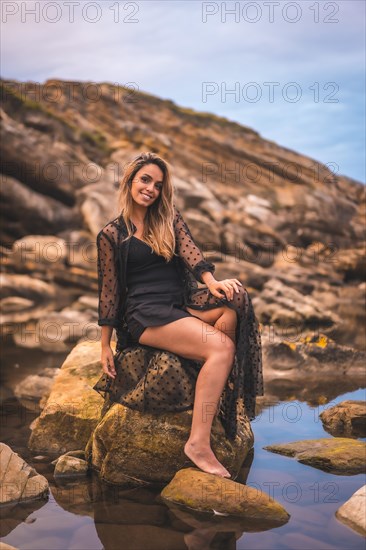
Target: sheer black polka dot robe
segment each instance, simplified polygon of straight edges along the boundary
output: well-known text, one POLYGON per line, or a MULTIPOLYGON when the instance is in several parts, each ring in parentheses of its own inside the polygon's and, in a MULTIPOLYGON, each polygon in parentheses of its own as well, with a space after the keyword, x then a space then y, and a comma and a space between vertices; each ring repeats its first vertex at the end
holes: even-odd
POLYGON ((261 336, 250 296, 244 285, 234 294, 233 299, 215 297, 205 286, 201 277, 203 272, 215 273, 215 265, 204 258, 179 210, 174 206, 174 223, 177 255, 169 262, 154 252, 148 244, 133 236, 129 238, 123 217, 117 217, 102 228, 96 237, 98 257, 98 326, 109 325, 116 329, 117 343, 114 359, 117 374, 114 380, 104 374, 94 388, 104 396, 109 405, 118 402, 138 411, 161 412, 182 411, 193 407, 195 381, 203 362, 190 360, 165 350, 139 344, 138 339, 146 326, 161 325, 183 317, 192 316, 184 308, 188 306, 197 310, 206 310, 226 305, 237 312, 236 341, 236 351, 232 369, 219 402, 219 416, 228 439, 234 439, 246 414, 251 421, 255 418, 256 395, 264 395, 263 381, 261 336))

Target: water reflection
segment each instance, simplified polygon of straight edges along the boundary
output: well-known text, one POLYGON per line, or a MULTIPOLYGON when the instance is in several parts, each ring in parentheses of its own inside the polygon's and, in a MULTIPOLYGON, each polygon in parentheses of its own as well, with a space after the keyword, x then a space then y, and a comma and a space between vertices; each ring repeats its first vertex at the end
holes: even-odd
POLYGON ((260 532, 278 527, 279 523, 221 516, 211 513, 201 513, 176 505, 163 503, 159 495, 162 487, 123 489, 102 483, 94 473, 90 479, 82 483, 70 483, 54 485, 52 490, 54 498, 63 509, 74 514, 88 515, 94 518, 97 533, 105 550, 121 549, 121 541, 126 541, 123 547, 133 550, 150 549, 148 550, 177 549, 201 550, 215 548, 235 549, 237 540, 246 532, 260 532))

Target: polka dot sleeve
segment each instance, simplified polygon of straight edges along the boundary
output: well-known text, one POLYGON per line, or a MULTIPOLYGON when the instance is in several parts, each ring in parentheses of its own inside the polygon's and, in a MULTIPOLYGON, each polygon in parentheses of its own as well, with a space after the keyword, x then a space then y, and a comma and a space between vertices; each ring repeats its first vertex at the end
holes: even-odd
POLYGON ((195 242, 188 226, 177 208, 174 205, 175 212, 174 223, 176 242, 177 251, 179 255, 183 260, 185 264, 193 274, 197 281, 204 284, 202 278, 202 274, 207 271, 214 273, 215 269, 215 265, 213 263, 206 261, 200 249, 195 242))
POLYGON ((116 245, 111 232, 106 225, 98 234, 96 238, 97 246, 97 260, 98 282, 98 326, 110 325, 116 328, 119 326, 119 322, 118 317, 120 301, 120 290, 119 286, 117 262, 116 245))

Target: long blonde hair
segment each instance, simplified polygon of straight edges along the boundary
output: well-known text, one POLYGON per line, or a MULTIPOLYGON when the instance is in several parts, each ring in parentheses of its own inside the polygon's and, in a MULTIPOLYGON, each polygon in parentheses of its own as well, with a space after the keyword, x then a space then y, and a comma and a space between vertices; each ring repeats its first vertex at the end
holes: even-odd
POLYGON ((165 257, 168 262, 175 254, 175 236, 173 223, 174 215, 174 192, 171 180, 169 164, 155 153, 149 152, 143 152, 131 161, 126 167, 120 184, 118 198, 118 209, 126 224, 128 235, 125 240, 132 236, 133 230, 131 217, 133 212, 133 200, 131 194, 131 188, 132 182, 137 172, 144 166, 148 164, 155 164, 163 171, 163 180, 161 192, 155 202, 148 207, 144 222, 143 240, 150 245, 154 252, 165 257))

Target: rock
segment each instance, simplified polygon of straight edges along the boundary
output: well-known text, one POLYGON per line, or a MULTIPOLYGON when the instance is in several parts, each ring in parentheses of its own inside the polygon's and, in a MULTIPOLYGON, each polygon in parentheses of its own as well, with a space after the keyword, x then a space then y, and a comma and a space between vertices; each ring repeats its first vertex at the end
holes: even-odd
POLYGON ((358 247, 360 248, 346 249, 337 251, 337 260, 334 264, 334 269, 338 272, 342 273, 344 277, 344 281, 346 282, 354 280, 359 281, 363 281, 366 270, 366 259, 364 247, 358 247))
POLYGON ((209 259, 209 254, 210 250, 216 250, 220 248, 220 234, 217 225, 215 224, 209 219, 201 214, 191 210, 185 210, 184 218, 192 233, 195 236, 195 240, 200 247, 204 255, 209 259))
POLYGON ((51 462, 52 465, 56 465, 60 458, 65 457, 72 457, 77 458, 83 460, 85 460, 85 451, 83 450, 72 450, 74 451, 69 451, 65 453, 51 462))
POLYGON ((326 431, 336 437, 339 436, 354 438, 362 437, 366 437, 366 401, 362 401, 346 400, 324 411, 319 415, 323 423, 323 426, 326 431))
POLYGON ((38 235, 33 233, 16 241, 12 244, 13 258, 13 262, 18 264, 20 267, 28 262, 26 261, 35 262, 38 270, 45 270, 49 268, 57 269, 66 262, 67 254, 67 245, 64 239, 62 239, 53 235, 38 235))
POLYGON ((258 520, 276 522, 281 525, 287 522, 290 516, 284 508, 267 494, 256 489, 216 475, 206 473, 194 468, 188 468, 178 471, 172 480, 161 492, 161 499, 192 508, 198 511, 216 513, 225 515, 236 516, 258 520))
POLYGON ((364 366, 366 359, 366 354, 363 350, 359 350, 338 344, 322 332, 313 334, 309 333, 289 339, 288 337, 278 342, 270 343, 264 339, 263 346, 263 352, 267 384, 274 380, 289 380, 293 383, 300 381, 304 386, 304 383, 314 385, 314 381, 318 383, 323 379, 329 383, 329 375, 333 381, 338 377, 343 380, 364 380, 364 366))
POLYGON ((333 438, 327 439, 301 440, 288 443, 282 443, 263 447, 263 449, 273 452, 296 458, 299 462, 336 475, 354 475, 362 473, 366 471, 365 455, 366 449, 366 443, 346 438, 333 438))
POLYGON ((69 227, 75 226, 78 222, 77 212, 74 208, 70 208, 66 206, 61 202, 31 189, 25 184, 12 177, 2 174, 1 198, 2 200, 2 213, 6 219, 10 212, 17 212, 17 224, 14 232, 17 238, 23 237, 24 235, 41 232, 46 228, 48 232, 55 233, 69 227))
POLYGON ((14 393, 23 406, 32 410, 34 410, 34 406, 35 402, 41 406, 40 401, 46 399, 50 392, 53 381, 58 373, 58 369, 48 367, 36 375, 29 375, 14 387, 14 393))
POLYGON ((292 326, 298 332, 300 327, 328 327, 334 325, 340 321, 339 317, 333 312, 325 310, 321 307, 317 301, 310 296, 304 295, 294 288, 290 288, 281 281, 275 278, 270 278, 264 285, 261 295, 256 307, 258 314, 263 320, 269 324, 275 324, 285 326, 289 334, 292 326))
MULTIPOLYGON (((132 483, 140 484, 155 483, 164 483, 170 481, 175 474, 187 462, 187 458, 183 451, 184 443, 188 439, 192 420, 192 410, 154 414, 146 412, 142 413, 116 403, 109 409, 95 429, 86 449, 86 457, 93 468, 99 471, 101 479, 108 482, 122 485, 132 483)), ((253 444, 254 439, 249 420, 245 423, 241 424, 239 434, 233 443, 225 438, 224 430, 219 420, 214 418, 212 430, 212 447, 217 457, 235 478, 238 474, 240 468, 253 444)))
POLYGON ((335 514, 338 520, 347 525, 360 534, 366 537, 366 485, 365 485, 359 489, 337 510, 335 514))
POLYGON ((40 319, 37 326, 38 344, 41 349, 53 353, 61 353, 72 349, 76 344, 94 336, 97 330, 96 319, 93 319, 93 313, 86 311, 79 311, 68 308, 64 308, 61 312, 51 312, 40 319))
POLYGON ((49 488, 48 481, 44 476, 40 475, 20 457, 17 453, 13 452, 11 448, 4 443, 0 443, 0 462, 1 466, 0 483, 0 490, 1 504, 5 505, 38 499, 42 499, 48 496, 49 488))
POLYGON ((54 473, 55 478, 58 477, 66 477, 85 476, 88 471, 88 464, 85 460, 66 454, 59 457, 56 463, 54 473))
POLYGON ((65 230, 58 235, 67 241, 67 266, 76 268, 80 268, 87 271, 94 271, 96 267, 96 261, 97 253, 95 237, 89 232, 85 230, 65 230))
POLYGON ((29 442, 29 446, 32 451, 60 454, 70 450, 77 450, 85 446, 92 432, 98 423, 104 400, 92 387, 97 381, 101 375, 100 352, 100 342, 82 342, 75 347, 66 358, 55 381, 46 404, 41 414, 31 425, 32 432, 29 442))
POLYGON ((5 325, 11 323, 23 323, 31 319, 37 319, 43 316, 45 312, 53 309, 56 296, 56 291, 53 285, 47 283, 27 275, 20 275, 0 273, 0 280, 1 296, 7 297, 6 299, 19 297, 28 300, 28 307, 20 309, 12 307, 10 310, 3 312, 0 316, 0 323, 5 325))
MULTIPOLYGON (((21 120, 8 114, 2 118, 3 124, 3 161, 10 169, 10 175, 20 180, 26 181, 28 186, 37 192, 57 200, 68 206, 74 203, 76 190, 81 188, 91 181, 87 179, 91 171, 91 165, 95 165, 94 174, 98 166, 87 157, 81 148, 75 146, 75 141, 71 137, 76 129, 60 117, 54 116, 49 108, 50 104, 47 99, 47 107, 43 108, 39 105, 38 113, 47 123, 51 131, 45 132, 28 126, 21 120)), ((14 93, 10 101, 18 101, 18 112, 22 107, 26 113, 29 108, 24 94, 18 94, 14 93)), ((9 100, 11 92, 7 91, 5 100, 9 100)))
POLYGON ((115 196, 116 192, 112 176, 116 177, 112 169, 110 172, 102 171, 101 176, 102 180, 85 186, 76 193, 77 204, 78 204, 84 224, 90 234, 95 238, 100 229, 111 219, 117 216, 115 196))
POLYGON ((93 311, 97 312, 98 306, 98 297, 96 296, 84 295, 78 298, 71 306, 73 310, 82 311, 93 311))

